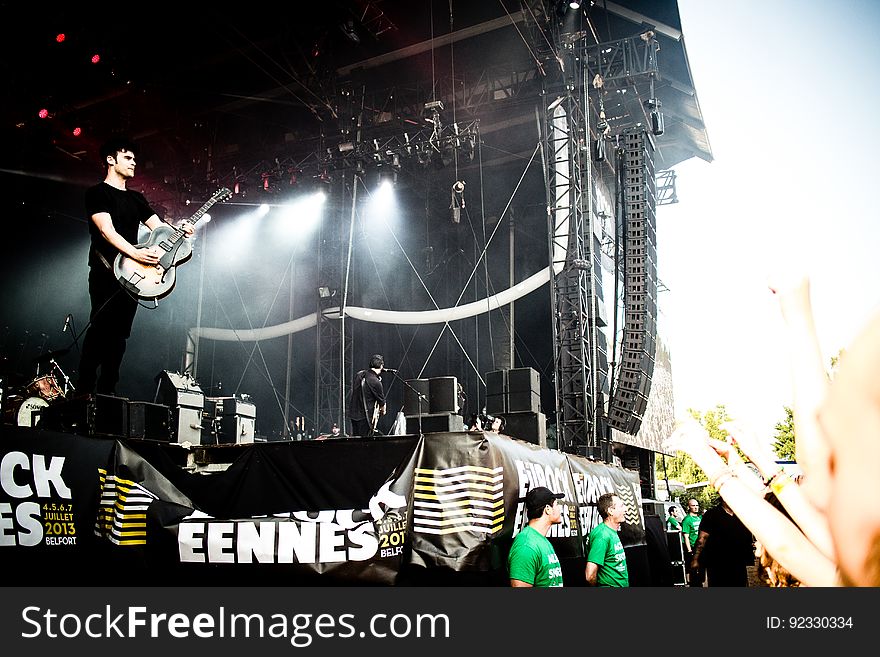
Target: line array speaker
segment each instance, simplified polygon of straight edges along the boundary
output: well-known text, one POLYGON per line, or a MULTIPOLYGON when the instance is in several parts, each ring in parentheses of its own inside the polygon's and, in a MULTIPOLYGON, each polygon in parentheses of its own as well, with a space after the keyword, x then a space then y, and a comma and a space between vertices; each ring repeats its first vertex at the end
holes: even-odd
POLYGON ((611 426, 629 434, 637 433, 641 425, 649 395, 656 351, 657 282, 656 261, 656 186, 654 166, 654 142, 646 130, 630 130, 624 134, 624 151, 625 165, 624 198, 626 226, 624 271, 625 275, 623 336, 621 346, 621 361, 610 406, 608 421, 611 426))

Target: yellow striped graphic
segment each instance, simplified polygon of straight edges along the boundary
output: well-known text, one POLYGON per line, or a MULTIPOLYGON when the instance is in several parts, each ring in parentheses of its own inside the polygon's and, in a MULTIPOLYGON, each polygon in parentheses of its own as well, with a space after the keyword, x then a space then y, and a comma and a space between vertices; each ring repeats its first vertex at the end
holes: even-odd
POLYGON ((446 469, 416 468, 413 500, 413 532, 437 535, 467 532, 493 534, 502 528, 504 520, 503 481, 503 467, 489 468, 477 466, 460 466, 446 469))
POLYGON ((100 498, 94 533, 120 546, 146 545, 146 510, 157 497, 136 482, 107 474, 106 469, 99 469, 100 498))

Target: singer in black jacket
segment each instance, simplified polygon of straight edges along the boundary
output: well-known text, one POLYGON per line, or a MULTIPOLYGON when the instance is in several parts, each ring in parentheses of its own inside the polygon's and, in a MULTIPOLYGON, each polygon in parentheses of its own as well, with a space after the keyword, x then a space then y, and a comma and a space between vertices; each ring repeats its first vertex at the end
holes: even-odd
POLYGON ((359 371, 355 376, 352 385, 349 402, 349 417, 352 427, 352 435, 369 437, 374 434, 375 428, 372 422, 375 414, 378 413, 377 417, 385 414, 386 408, 386 400, 382 380, 380 375, 384 368, 384 360, 382 355, 377 354, 370 357, 369 369, 359 371))

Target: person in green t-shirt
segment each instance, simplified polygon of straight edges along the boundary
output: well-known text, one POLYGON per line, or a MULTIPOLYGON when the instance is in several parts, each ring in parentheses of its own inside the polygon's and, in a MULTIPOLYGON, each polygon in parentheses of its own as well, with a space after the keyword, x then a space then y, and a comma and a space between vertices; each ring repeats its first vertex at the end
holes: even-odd
POLYGON ((553 547, 546 535, 552 525, 560 523, 563 506, 558 501, 564 497, 563 493, 554 493, 545 487, 536 487, 528 492, 525 501, 528 523, 515 537, 508 558, 510 585, 514 587, 563 587, 561 565, 553 547))
POLYGON ((675 506, 670 506, 668 509, 669 516, 666 520, 666 527, 667 531, 682 531, 681 518, 682 513, 679 507, 675 506))
POLYGON ((603 520, 589 533, 586 572, 586 578, 589 585, 603 587, 629 587, 629 582, 625 551, 619 537, 618 533, 626 512, 626 507, 620 497, 612 493, 606 493, 600 496, 597 504, 599 513, 603 520))
POLYGON ((700 523, 702 517, 699 504, 696 499, 692 498, 688 500, 688 513, 682 522, 682 535, 684 551, 684 560, 688 567, 688 582, 689 586, 694 586, 701 587, 703 582, 703 574, 701 569, 695 569, 690 566, 699 534, 700 523))

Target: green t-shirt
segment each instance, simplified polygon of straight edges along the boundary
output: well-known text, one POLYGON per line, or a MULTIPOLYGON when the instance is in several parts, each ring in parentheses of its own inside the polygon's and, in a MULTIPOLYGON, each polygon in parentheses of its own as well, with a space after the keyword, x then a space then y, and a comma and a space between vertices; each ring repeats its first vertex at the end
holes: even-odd
POLYGON ((667 520, 667 530, 681 531, 682 527, 678 520, 674 516, 670 516, 667 520))
POLYGON ((682 522, 682 530, 683 534, 687 535, 690 541, 691 551, 696 544, 699 533, 699 528, 701 520, 701 516, 688 513, 682 522))
POLYGON ((625 550, 617 532, 602 521, 590 532, 589 537, 587 561, 598 565, 597 585, 601 587, 629 587, 625 550))
POLYGON ((548 539, 530 526, 526 526, 518 533, 513 542, 508 558, 508 565, 510 578, 529 583, 536 587, 563 587, 563 582, 561 565, 553 547, 548 539))

